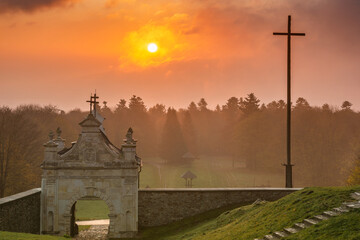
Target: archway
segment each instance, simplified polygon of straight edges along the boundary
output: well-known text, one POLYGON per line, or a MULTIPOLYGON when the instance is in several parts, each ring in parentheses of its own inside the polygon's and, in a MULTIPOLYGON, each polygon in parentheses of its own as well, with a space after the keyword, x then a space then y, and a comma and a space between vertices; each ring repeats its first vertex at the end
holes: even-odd
MULTIPOLYGON (((66 211, 70 215, 66 215, 68 224, 68 232, 71 237, 76 236, 79 232, 79 227, 76 222, 80 220, 93 220, 101 218, 104 219, 108 219, 107 230, 105 234, 110 235, 112 229, 114 229, 114 219, 115 221, 114 207, 111 201, 109 201, 109 197, 101 193, 101 191, 96 188, 92 187, 88 187, 84 190, 74 196, 67 204, 66 211)), ((80 227, 80 231, 81 229, 84 227, 80 227)))
POLYGON ((83 197, 75 202, 72 208, 71 212, 73 221, 70 222, 70 236, 78 235, 81 240, 81 237, 88 239, 96 232, 97 237, 103 236, 107 236, 109 232, 109 224, 110 220, 109 217, 110 211, 105 201, 99 198, 95 197, 83 197))

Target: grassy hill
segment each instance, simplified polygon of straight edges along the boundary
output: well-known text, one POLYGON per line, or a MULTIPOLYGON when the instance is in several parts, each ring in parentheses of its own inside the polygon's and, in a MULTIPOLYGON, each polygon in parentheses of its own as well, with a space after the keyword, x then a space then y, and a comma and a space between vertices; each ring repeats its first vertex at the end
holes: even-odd
MULTIPOLYGON (((258 205, 251 205, 238 208, 224 212, 215 218, 216 212, 208 213, 191 218, 186 219, 180 222, 161 227, 141 229, 141 239, 183 239, 202 240, 217 239, 221 240, 232 239, 240 239, 244 240, 257 238, 261 238, 265 235, 291 226, 296 222, 300 222, 304 219, 321 213, 324 211, 340 206, 342 202, 351 200, 350 193, 356 191, 360 191, 360 186, 355 187, 321 188, 308 188, 289 195, 275 202, 270 202, 258 205)), ((336 217, 304 230, 288 239, 360 239, 360 209, 353 212, 336 217)))
MULTIPOLYGON (((238 239, 245 240, 257 238, 261 238, 265 235, 273 232, 281 230, 286 227, 291 227, 294 223, 299 222, 306 218, 312 217, 332 208, 340 206, 343 201, 353 201, 350 197, 350 193, 360 190, 360 186, 355 187, 307 188, 289 195, 275 202, 267 202, 256 205, 250 205, 232 209, 231 210, 224 208, 210 211, 166 226, 146 228, 140 229, 139 235, 139 239, 158 240, 182 240, 186 239, 197 240, 227 240, 238 239)), ((360 208, 339 216, 331 218, 316 225, 301 231, 287 238, 289 240, 314 239, 319 240, 323 239, 330 240, 360 240, 360 208)), ((64 239, 64 238, 44 236, 41 238, 37 235, 30 235, 15 233, 0 232, 0 240, 6 239, 49 239, 64 239)))
POLYGON ((8 232, 0 231, 0 240, 69 240, 69 238, 53 236, 44 235, 28 234, 24 233, 20 233, 8 232))

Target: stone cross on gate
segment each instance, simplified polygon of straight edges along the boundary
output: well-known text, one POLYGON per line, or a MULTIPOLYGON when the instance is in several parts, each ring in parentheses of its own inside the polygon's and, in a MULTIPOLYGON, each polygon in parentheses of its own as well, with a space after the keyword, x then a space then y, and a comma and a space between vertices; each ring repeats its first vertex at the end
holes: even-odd
POLYGON ((287 163, 282 165, 286 167, 286 188, 291 188, 293 187, 292 180, 292 168, 293 164, 291 164, 291 73, 290 68, 291 64, 291 36, 305 36, 305 33, 292 33, 291 30, 291 17, 289 14, 288 19, 288 31, 284 33, 274 32, 273 35, 283 35, 287 36, 287 163))
POLYGON ((96 91, 94 95, 94 97, 91 93, 90 99, 91 100, 85 101, 90 103, 90 113, 91 113, 93 109, 94 113, 94 116, 96 116, 96 106, 99 102, 96 100, 99 98, 96 94, 96 91))

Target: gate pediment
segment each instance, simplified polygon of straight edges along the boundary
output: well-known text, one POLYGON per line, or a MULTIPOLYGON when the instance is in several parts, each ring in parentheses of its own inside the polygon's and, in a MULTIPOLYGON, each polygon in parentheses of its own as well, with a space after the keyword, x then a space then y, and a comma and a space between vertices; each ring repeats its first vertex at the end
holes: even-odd
POLYGON ((94 95, 89 102, 94 104, 85 120, 79 123, 81 127, 81 132, 76 142, 73 142, 71 147, 65 148, 65 141, 61 137, 61 129, 57 130, 58 136, 55 140, 53 133, 49 134, 50 140, 44 144, 45 150, 43 165, 41 207, 41 233, 60 235, 68 235, 75 234, 75 213, 76 201, 84 197, 100 198, 106 202, 110 211, 110 222, 108 238, 122 238, 135 237, 137 230, 137 221, 138 215, 137 196, 139 174, 141 169, 141 160, 136 154, 136 140, 132 138, 133 132, 130 127, 120 148, 118 148, 109 141, 102 126, 103 119, 96 111, 96 95, 94 95))

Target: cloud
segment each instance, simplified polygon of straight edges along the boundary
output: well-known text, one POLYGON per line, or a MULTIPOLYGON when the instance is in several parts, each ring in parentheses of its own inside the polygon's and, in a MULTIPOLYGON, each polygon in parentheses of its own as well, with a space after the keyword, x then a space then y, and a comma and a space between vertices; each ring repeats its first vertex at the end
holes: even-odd
POLYGON ((53 7, 65 6, 70 5, 78 0, 1 0, 0 3, 0 13, 17 12, 25 12, 30 13, 38 10, 41 9, 53 7))

